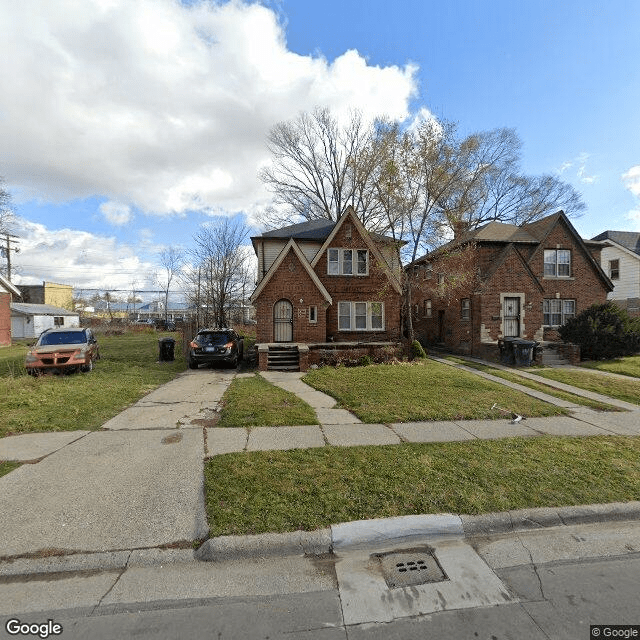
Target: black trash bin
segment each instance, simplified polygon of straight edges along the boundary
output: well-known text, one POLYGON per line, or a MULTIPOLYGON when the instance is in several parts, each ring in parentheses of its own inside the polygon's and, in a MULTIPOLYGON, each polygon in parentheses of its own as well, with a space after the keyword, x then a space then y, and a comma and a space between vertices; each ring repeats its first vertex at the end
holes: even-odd
POLYGON ((175 338, 166 337, 159 340, 159 361, 172 361, 175 359, 174 356, 175 338))
POLYGON ((531 366, 534 359, 534 349, 538 343, 535 341, 521 339, 514 342, 515 359, 517 366, 531 366))
POLYGON ((517 339, 513 337, 506 337, 499 340, 498 344, 500 351, 500 362, 503 364, 511 365, 515 364, 515 358, 514 343, 517 339))

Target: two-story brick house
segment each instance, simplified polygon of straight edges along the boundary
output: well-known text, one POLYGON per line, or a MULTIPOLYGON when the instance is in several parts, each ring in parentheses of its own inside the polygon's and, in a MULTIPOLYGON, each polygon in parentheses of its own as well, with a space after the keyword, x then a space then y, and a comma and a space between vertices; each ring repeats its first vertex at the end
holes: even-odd
POLYGON ((593 304, 604 302, 614 286, 600 266, 600 252, 604 243, 583 240, 561 210, 535 222, 520 226, 492 222, 466 233, 439 249, 423 257, 408 267, 414 276, 413 319, 416 335, 427 343, 442 343, 454 351, 495 360, 499 357, 498 340, 505 337, 516 337, 543 342, 558 340, 557 330, 565 321, 593 304), (474 272, 467 289, 459 288, 454 298, 443 296, 449 278, 453 277, 450 268, 444 268, 445 257, 466 248, 474 258, 465 267, 474 272))
POLYGON ((309 363, 308 345, 373 342, 380 343, 396 342, 400 339, 401 275, 397 243, 390 238, 368 232, 350 207, 337 222, 325 219, 306 222, 267 232, 251 239, 258 261, 258 282, 250 300, 256 309, 257 335, 260 369, 267 369, 270 351, 275 359, 278 345, 291 345, 300 355, 300 369, 304 370, 309 363))

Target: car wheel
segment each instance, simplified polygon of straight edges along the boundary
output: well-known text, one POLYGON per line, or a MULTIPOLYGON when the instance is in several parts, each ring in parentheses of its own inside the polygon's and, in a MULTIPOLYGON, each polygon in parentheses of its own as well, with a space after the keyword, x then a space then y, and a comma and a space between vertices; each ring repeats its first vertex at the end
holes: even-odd
POLYGON ((199 364, 191 359, 189 359, 188 363, 188 367, 191 369, 197 369, 199 364))
POLYGON ((93 360, 90 359, 88 363, 85 365, 80 367, 80 371, 84 373, 88 373, 92 371, 93 369, 93 360))

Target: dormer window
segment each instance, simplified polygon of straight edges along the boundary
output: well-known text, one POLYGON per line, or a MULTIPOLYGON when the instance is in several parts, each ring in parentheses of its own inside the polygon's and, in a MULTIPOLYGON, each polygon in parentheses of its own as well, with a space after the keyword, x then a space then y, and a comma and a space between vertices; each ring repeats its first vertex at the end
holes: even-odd
POLYGON ((327 252, 328 275, 350 275, 364 276, 368 275, 368 250, 329 248, 327 252))

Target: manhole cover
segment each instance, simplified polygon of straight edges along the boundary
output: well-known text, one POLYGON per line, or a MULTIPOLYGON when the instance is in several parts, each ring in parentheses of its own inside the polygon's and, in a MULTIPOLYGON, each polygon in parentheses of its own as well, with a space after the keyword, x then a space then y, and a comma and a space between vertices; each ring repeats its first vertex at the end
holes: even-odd
POLYGON ((422 548, 414 550, 404 550, 400 552, 390 552, 374 555, 380 563, 383 575, 389 588, 399 588, 443 581, 448 579, 438 562, 431 548, 422 548))

